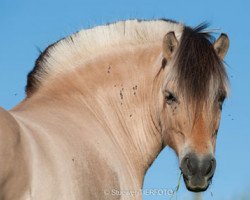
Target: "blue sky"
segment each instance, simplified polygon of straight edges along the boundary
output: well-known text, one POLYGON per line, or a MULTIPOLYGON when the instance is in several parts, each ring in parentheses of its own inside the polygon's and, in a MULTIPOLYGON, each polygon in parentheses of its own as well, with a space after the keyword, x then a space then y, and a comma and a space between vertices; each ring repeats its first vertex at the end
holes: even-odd
MULTIPOLYGON (((222 0, 218 1, 214 0, 206 1, 191 0, 187 1, 182 0, 160 0, 156 1, 150 0, 111 0, 107 1, 89 0, 52 0, 21 0, 0 0, 0 105, 8 110, 23 99, 27 73, 31 70, 39 53, 37 48, 42 50, 57 40, 81 29, 109 22, 131 18, 141 18, 145 19, 158 18, 168 18, 183 22, 189 25, 194 26, 204 21, 210 22, 212 28, 219 28, 224 32, 228 33, 230 40, 230 48, 226 58, 227 69, 231 83, 231 95, 224 105, 222 120, 217 143, 216 155, 218 164, 213 183, 208 191, 203 195, 204 199, 225 200, 238 199, 239 194, 246 193, 250 188, 250 108, 249 104, 250 70, 249 64, 250 48, 250 1, 245 0, 231 1, 222 0)), ((144 188, 166 188, 171 189, 176 187, 179 174, 178 164, 175 154, 167 147, 160 155, 146 175, 144 188)), ((188 199, 192 198, 192 193, 188 192, 182 182, 178 195, 178 199, 188 199)), ((151 196, 145 195, 143 199, 170 199, 166 196, 151 196)))

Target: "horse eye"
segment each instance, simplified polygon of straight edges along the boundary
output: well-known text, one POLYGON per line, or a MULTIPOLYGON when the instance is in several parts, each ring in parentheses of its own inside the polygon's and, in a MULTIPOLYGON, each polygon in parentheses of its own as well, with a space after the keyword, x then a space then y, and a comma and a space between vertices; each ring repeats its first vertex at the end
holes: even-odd
POLYGON ((217 137, 218 133, 218 129, 216 129, 212 135, 212 137, 217 137))
POLYGON ((219 106, 220 110, 222 110, 223 102, 224 104, 225 96, 223 95, 218 98, 219 106))
POLYGON ((177 100, 173 93, 169 92, 168 91, 165 97, 166 103, 170 105, 175 102, 177 102, 177 100))

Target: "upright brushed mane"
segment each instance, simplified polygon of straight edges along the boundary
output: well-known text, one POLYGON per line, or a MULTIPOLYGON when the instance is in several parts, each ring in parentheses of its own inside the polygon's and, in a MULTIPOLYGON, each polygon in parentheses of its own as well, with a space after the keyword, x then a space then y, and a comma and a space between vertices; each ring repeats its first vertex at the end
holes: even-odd
POLYGON ((132 20, 122 21, 112 24, 101 26, 86 30, 83 30, 61 40, 51 45, 43 52, 41 54, 37 60, 34 68, 28 75, 26 90, 27 96, 31 95, 46 81, 52 77, 57 76, 57 75, 77 68, 84 65, 88 60, 93 58, 112 48, 123 45, 139 45, 147 43, 161 42, 162 39, 167 32, 174 31, 177 37, 180 38, 184 27, 182 24, 168 20, 160 20, 146 21, 132 20))

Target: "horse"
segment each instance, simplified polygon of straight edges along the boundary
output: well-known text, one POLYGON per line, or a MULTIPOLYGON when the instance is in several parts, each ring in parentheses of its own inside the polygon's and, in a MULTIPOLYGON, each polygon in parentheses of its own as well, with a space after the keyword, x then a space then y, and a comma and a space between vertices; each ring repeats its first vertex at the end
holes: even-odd
POLYGON ((0 108, 0 200, 15 200, 40 199, 44 200, 113 199, 142 199, 141 191, 145 174, 162 149, 167 146, 173 149, 177 156, 185 184, 188 190, 195 192, 205 191, 210 184, 216 168, 215 151, 216 138, 219 126, 223 102, 228 95, 229 83, 223 61, 229 46, 228 36, 223 32, 216 41, 205 23, 193 28, 181 23, 164 19, 157 20, 127 20, 80 31, 49 46, 38 58, 32 71, 28 74, 25 99, 9 111, 0 108), (126 191, 134 192, 132 196, 123 194, 126 191))

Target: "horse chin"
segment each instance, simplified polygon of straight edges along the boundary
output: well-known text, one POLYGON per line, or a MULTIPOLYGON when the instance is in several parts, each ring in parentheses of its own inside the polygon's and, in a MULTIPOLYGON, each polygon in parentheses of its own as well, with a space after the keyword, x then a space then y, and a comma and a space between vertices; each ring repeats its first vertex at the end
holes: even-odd
POLYGON ((204 177, 203 180, 199 180, 200 183, 197 183, 197 178, 195 177, 191 177, 189 178, 185 176, 183 176, 184 181, 187 189, 192 192, 203 192, 207 190, 210 184, 210 180, 206 181, 204 177))

